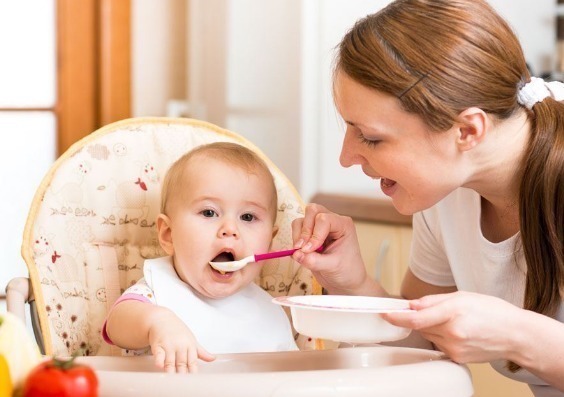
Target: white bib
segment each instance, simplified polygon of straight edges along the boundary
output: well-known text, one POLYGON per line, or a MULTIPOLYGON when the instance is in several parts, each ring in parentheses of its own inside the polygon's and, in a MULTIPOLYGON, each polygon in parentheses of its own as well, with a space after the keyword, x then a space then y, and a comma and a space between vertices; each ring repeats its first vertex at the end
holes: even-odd
POLYGON ((288 318, 281 307, 272 303, 272 297, 260 287, 253 283, 231 296, 219 299, 213 299, 204 297, 178 278, 173 266, 171 257, 164 257, 144 261, 144 278, 154 294, 156 304, 170 309, 181 318, 194 334, 198 342, 208 351, 215 354, 253 352, 264 352, 298 350, 294 340, 288 318))

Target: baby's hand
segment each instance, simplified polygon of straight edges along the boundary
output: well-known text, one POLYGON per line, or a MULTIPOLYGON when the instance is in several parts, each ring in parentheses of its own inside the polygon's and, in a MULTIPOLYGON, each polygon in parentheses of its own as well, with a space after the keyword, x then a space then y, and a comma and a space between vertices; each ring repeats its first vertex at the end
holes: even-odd
POLYGON ((198 358, 208 362, 213 361, 215 357, 198 344, 195 337, 182 320, 169 310, 164 308, 154 319, 153 324, 149 330, 149 341, 152 353, 157 367, 164 368, 166 372, 173 373, 173 372, 182 373, 190 372, 191 373, 198 372, 197 364, 198 358))

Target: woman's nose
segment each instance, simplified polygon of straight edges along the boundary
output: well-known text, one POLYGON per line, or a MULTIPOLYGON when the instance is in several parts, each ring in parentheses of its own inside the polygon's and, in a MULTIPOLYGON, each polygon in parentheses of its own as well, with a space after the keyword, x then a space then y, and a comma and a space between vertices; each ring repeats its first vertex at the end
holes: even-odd
POLYGON ((347 168, 352 166, 356 164, 360 164, 360 161, 358 160, 358 156, 355 152, 355 147, 354 142, 351 142, 352 134, 347 131, 344 138, 339 159, 341 165, 347 168))

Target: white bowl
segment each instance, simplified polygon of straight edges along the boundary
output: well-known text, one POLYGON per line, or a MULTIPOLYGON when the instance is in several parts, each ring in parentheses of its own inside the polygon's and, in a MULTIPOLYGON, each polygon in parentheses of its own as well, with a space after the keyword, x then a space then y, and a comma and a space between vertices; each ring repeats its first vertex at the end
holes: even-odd
POLYGON ((323 295, 308 295, 304 296, 287 296, 274 298, 273 302, 290 308, 294 327, 299 333, 311 337, 355 344, 374 343, 399 340, 408 336, 412 330, 393 325, 383 319, 380 314, 390 312, 410 310, 408 301, 400 299, 357 296, 323 295))

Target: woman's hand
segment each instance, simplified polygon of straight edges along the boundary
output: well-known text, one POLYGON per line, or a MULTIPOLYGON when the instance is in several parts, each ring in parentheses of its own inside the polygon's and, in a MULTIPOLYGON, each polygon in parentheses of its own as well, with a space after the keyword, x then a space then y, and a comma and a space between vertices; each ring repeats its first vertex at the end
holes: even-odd
POLYGON ((172 312, 164 308, 153 320, 153 324, 149 330, 149 342, 156 366, 160 368, 164 368, 166 372, 191 373, 198 372, 197 364, 198 358, 208 362, 213 361, 215 357, 198 344, 194 336, 188 327, 172 312))
POLYGON ((295 219, 292 224, 294 247, 300 249, 293 254, 293 259, 311 270, 318 281, 332 294, 359 295, 385 295, 385 291, 367 275, 361 255, 355 227, 351 218, 336 214, 317 204, 309 204, 306 208, 304 218, 295 219), (322 253, 315 252, 322 244, 324 248, 322 253))
POLYGON ((475 293, 463 292, 456 292, 448 294, 431 295, 409 302, 413 312, 399 312, 386 314, 382 316, 392 324, 417 330, 440 350, 444 352, 454 361, 460 363, 485 362, 501 359, 512 360, 516 358, 513 354, 518 348, 515 342, 511 337, 515 335, 518 328, 519 319, 523 310, 499 298, 475 293))

